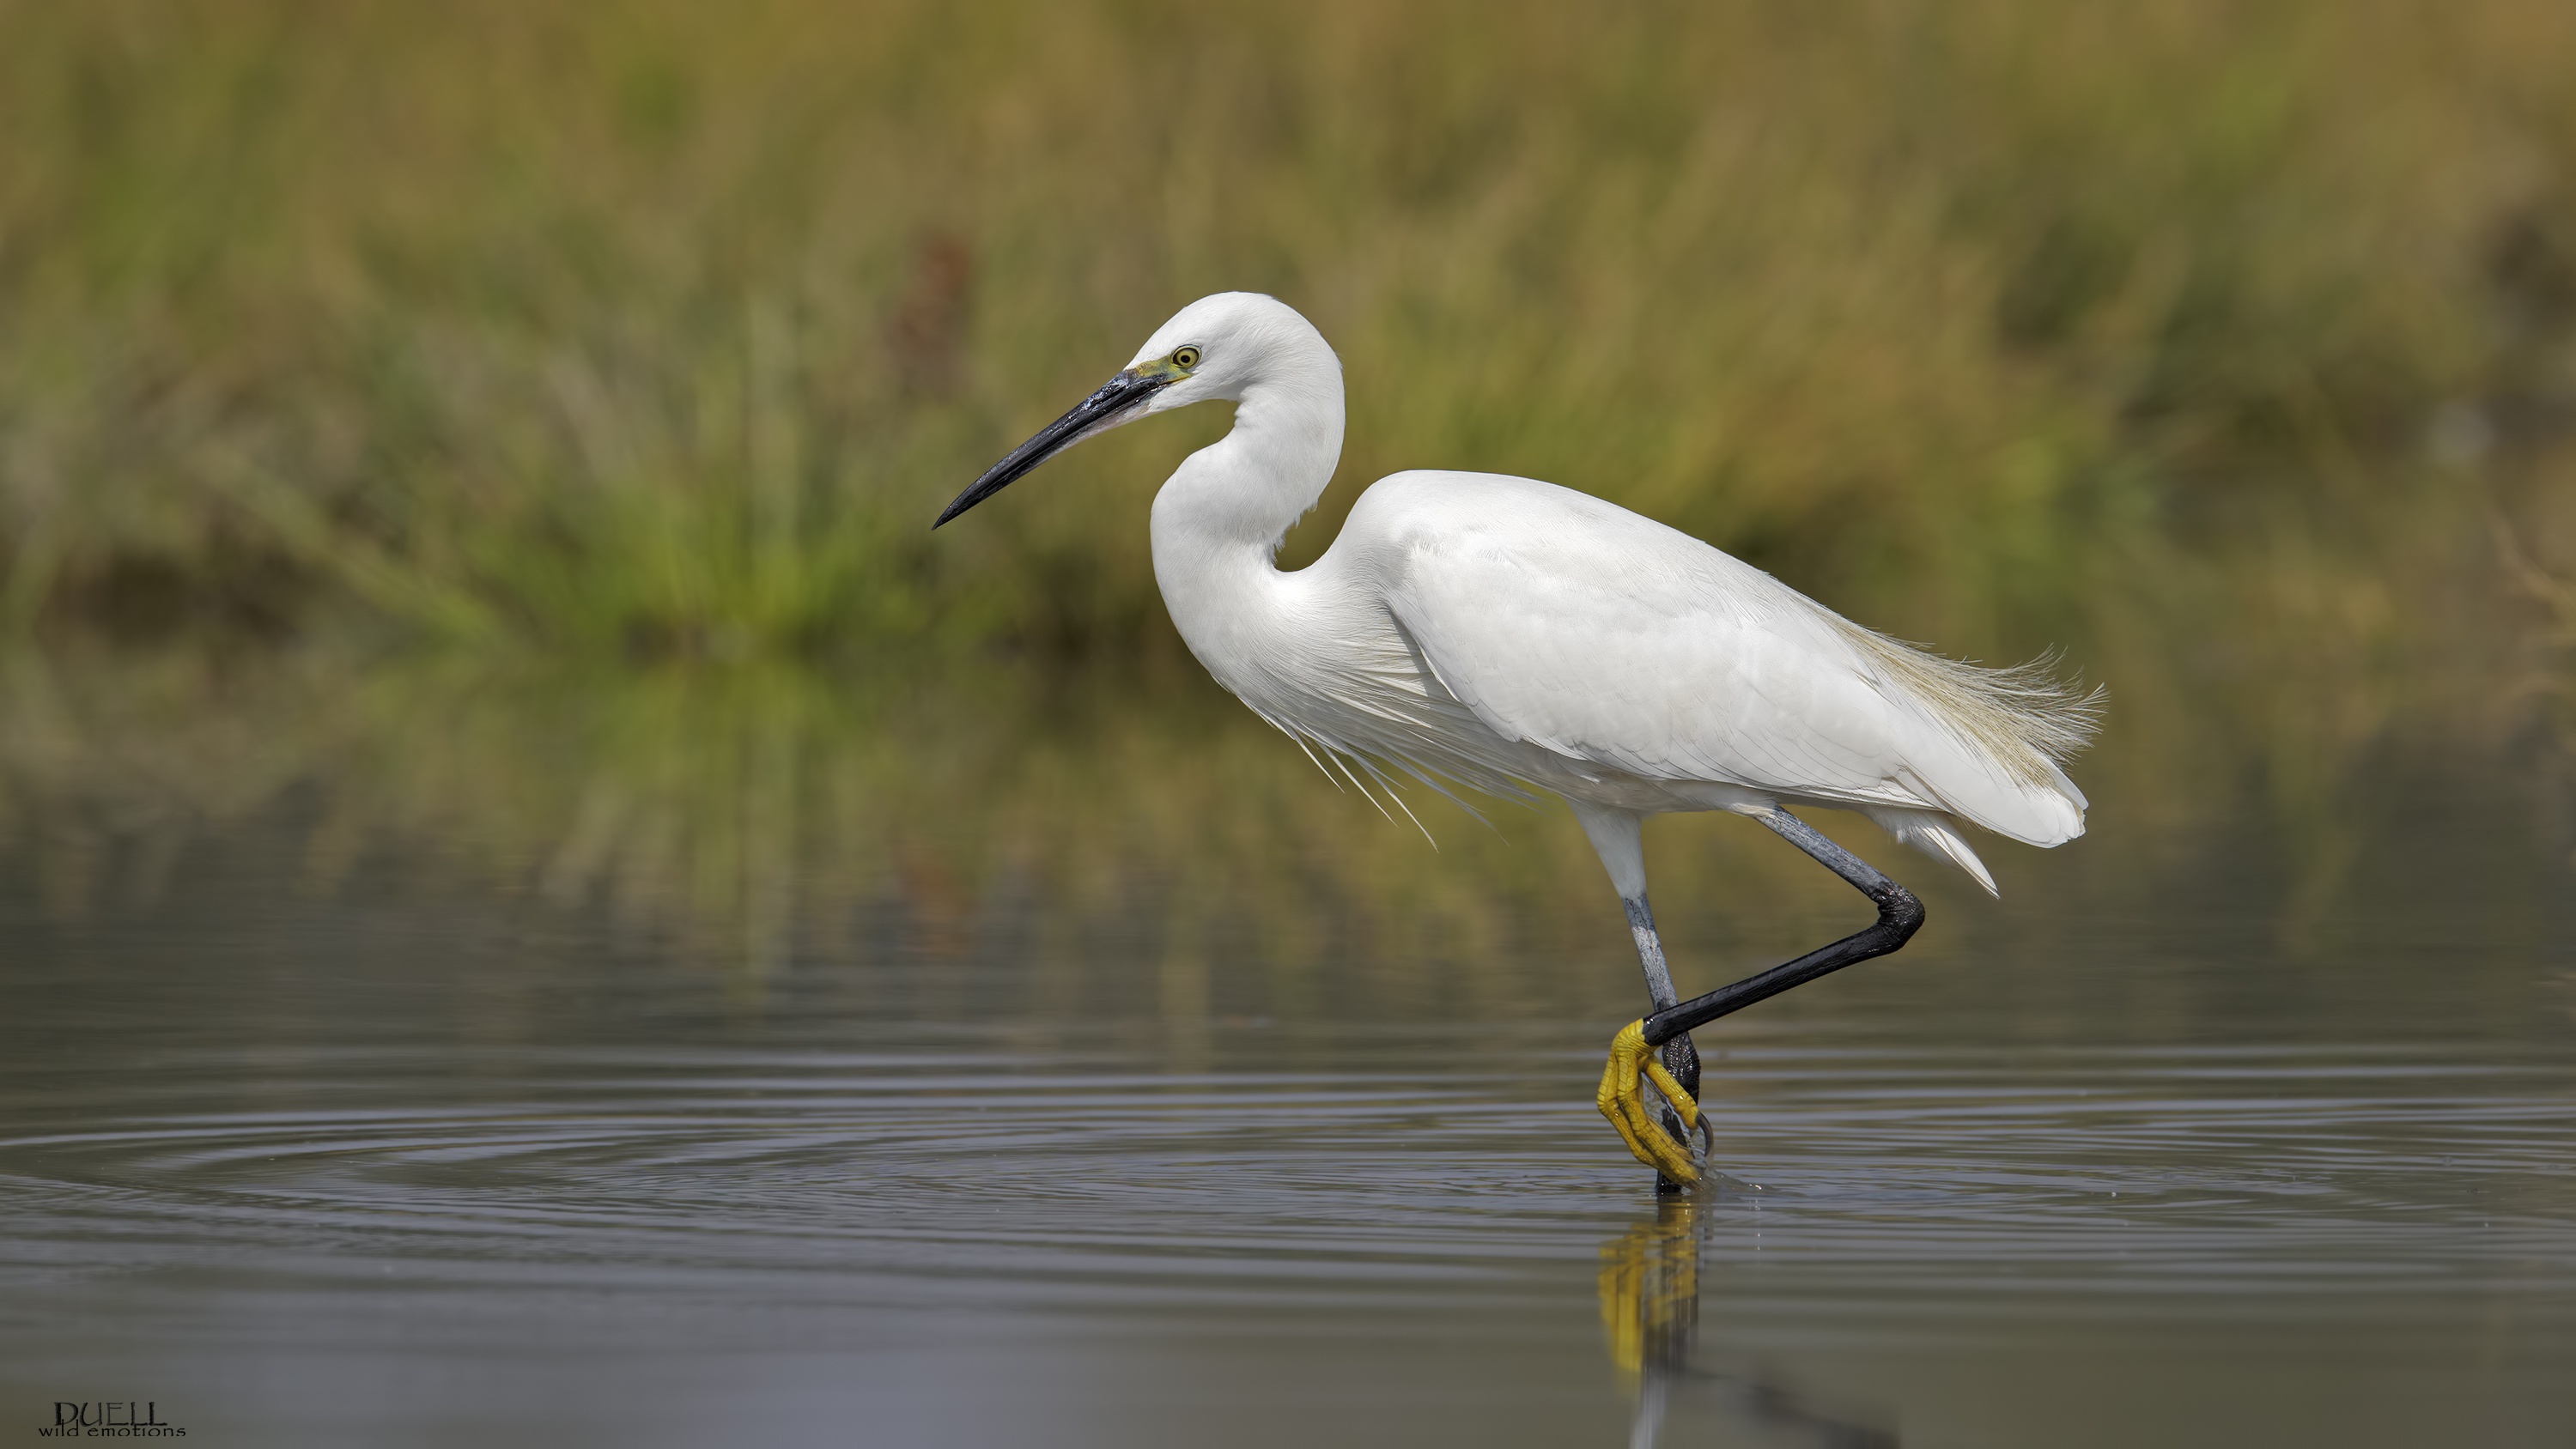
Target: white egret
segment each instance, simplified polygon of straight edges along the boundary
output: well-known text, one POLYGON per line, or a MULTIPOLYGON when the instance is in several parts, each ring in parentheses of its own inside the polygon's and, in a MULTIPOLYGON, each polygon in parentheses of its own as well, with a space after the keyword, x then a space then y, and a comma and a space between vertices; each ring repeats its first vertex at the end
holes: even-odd
POLYGON ((1996 889, 1958 823, 2047 848, 2082 834, 2086 801, 2059 765, 2089 740, 2097 705, 2033 666, 1994 671, 1926 654, 1855 624, 1700 540, 1585 494, 1521 477, 1445 471, 1398 472, 1365 491, 1329 550, 1307 569, 1280 571, 1274 558, 1287 530, 1319 500, 1337 464, 1345 429, 1339 358, 1305 317, 1270 296, 1226 292, 1185 306, 1105 386, 998 462, 941 513, 944 525, 1077 441, 1151 414, 1214 399, 1238 404, 1231 432, 1182 461, 1151 505, 1155 576, 1181 637, 1214 678, 1265 719, 1357 781, 1405 775, 1446 794, 1455 786, 1512 798, 1552 792, 1571 806, 1622 899, 1655 1010, 1617 1033, 1596 1101, 1634 1154, 1677 1184, 1694 1182, 1697 1061, 1688 1033, 1708 1021, 1842 967, 1899 949, 1924 919, 1916 897, 1791 814, 1791 804, 1853 810, 1996 889), (1678 1000, 1649 906, 1640 825, 1649 813, 1716 810, 1751 816, 1838 874, 1878 906, 1879 920, 1846 939, 1688 1002, 1678 1000), (1669 1104, 1659 1124, 1641 1075, 1669 1104))

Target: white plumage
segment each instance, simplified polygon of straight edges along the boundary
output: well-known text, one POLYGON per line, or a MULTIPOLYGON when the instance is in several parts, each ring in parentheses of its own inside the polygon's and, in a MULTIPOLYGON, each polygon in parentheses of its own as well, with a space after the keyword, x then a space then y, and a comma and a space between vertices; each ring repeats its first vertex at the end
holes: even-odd
POLYGON ((1234 431, 1184 461, 1151 511, 1156 574, 1180 634, 1214 677, 1277 727, 1326 750, 1487 792, 1515 794, 1532 787, 1562 796, 1585 814, 1758 809, 1791 802, 1861 810, 1902 839, 1949 858, 1993 890, 1992 878, 1952 822, 1960 819, 2032 845, 2055 846, 2082 833, 2085 800, 2054 760, 2084 739, 2089 705, 2029 671, 1986 671, 1925 655, 1854 625, 1767 575, 1698 540, 1594 497, 1531 479, 1455 472, 1399 472, 1367 489, 1328 552, 1308 569, 1282 573, 1272 561, 1283 534, 1320 497, 1340 453, 1343 402, 1339 360, 1304 318, 1273 298, 1237 292, 1197 301, 1155 333, 1130 370, 1194 344, 1204 357, 1194 374, 1108 424, 1210 398, 1240 402, 1234 431))
MULTIPOLYGON (((1340 454, 1344 421, 1341 364, 1319 333, 1296 311, 1268 296, 1228 292, 1192 303, 1159 329, 1115 380, 992 469, 941 516, 944 524, 1077 440, 1153 413, 1212 399, 1238 403, 1233 430, 1183 462, 1155 498, 1150 521, 1156 579, 1186 644, 1222 686, 1354 780, 1402 773, 1446 792, 1455 786, 1512 797, 1552 792, 1572 805, 1625 900, 1658 1007, 1675 1004, 1646 903, 1639 820, 1659 811, 1729 810, 1762 818, 1877 899, 1892 885, 1779 811, 1800 804, 1855 810, 1996 889, 1959 823, 2046 848, 2082 834, 2086 801, 2057 764, 2089 738, 2097 702, 2057 684, 2040 666, 1991 671, 1926 654, 1851 623, 1762 572, 1680 532, 1583 493, 1520 477, 1435 471, 1395 473, 1365 491, 1328 552, 1302 571, 1275 567, 1279 542, 1326 488, 1340 454)), ((1622 1126, 1639 1156, 1678 1176, 1686 1165, 1622 1126)))

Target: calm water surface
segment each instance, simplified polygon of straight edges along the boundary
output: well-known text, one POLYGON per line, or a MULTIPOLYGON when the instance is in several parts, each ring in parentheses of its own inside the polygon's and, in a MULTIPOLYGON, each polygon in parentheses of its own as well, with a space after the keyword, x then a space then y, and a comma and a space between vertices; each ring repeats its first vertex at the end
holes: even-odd
POLYGON ((2283 934, 2281 848, 2245 828, 2158 854, 2089 842, 1999 907, 1949 895, 1920 944, 1708 1032, 1723 1177, 1692 1199, 1659 1201, 1588 1104, 1602 1045, 1635 994, 1610 897, 1575 1002, 1428 989, 1404 1012, 1351 1008, 1384 979, 1463 980, 1434 954, 1335 960, 1301 993, 1173 975, 1155 941, 1084 935, 1072 985, 1026 967, 1046 903, 994 903, 959 945, 873 922, 753 968, 527 892, 421 845, 313 884, 314 821, 291 801, 163 851, 148 895, 67 912, 42 894, 44 841, 12 846, 0 923, 11 1053, 0 1069, 0 1433, 27 1435, 63 1400, 148 1400, 194 1444, 886 1444, 2542 1445, 2576 1441, 2576 910, 2562 841, 2535 837, 2503 781, 2439 799, 2361 849, 2295 940, 2283 934))

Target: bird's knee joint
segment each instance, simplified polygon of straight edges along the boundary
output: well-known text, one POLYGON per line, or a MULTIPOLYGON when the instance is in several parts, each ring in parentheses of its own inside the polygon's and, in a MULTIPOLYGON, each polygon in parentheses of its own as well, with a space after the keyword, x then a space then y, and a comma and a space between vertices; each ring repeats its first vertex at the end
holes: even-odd
POLYGON ((1910 938, 1922 925, 1926 917, 1926 911, 1919 899, 1903 887, 1891 881, 1887 886, 1887 892, 1879 901, 1882 924, 1894 931, 1899 944, 1910 938))

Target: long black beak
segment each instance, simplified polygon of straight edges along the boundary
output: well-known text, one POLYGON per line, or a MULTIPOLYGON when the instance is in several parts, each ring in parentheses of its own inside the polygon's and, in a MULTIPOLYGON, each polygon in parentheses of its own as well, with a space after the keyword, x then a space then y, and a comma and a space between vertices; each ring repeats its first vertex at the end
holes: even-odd
POLYGON ((957 497, 933 524, 935 530, 1029 473, 1054 454, 1088 436, 1115 425, 1146 400, 1179 379, 1179 374, 1140 372, 1132 369, 1119 373, 1087 399, 1017 447, 957 497))

